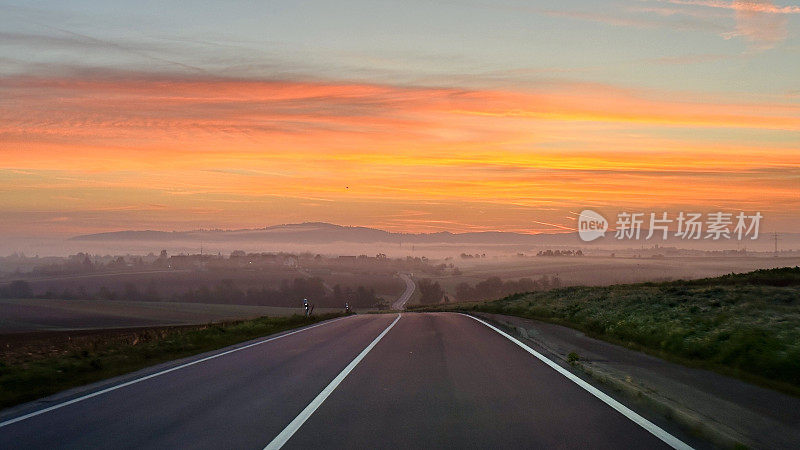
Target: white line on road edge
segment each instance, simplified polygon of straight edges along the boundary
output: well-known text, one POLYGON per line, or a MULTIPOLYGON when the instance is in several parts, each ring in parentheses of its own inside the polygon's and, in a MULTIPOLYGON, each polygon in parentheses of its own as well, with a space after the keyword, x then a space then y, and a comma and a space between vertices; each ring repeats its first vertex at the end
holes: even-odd
POLYGON ((300 413, 297 417, 284 428, 263 450, 277 450, 281 448, 319 407, 357 365, 400 319, 403 314, 399 314, 397 318, 379 335, 353 360, 345 367, 343 371, 336 376, 300 413))
POLYGON ((691 447, 662 429, 593 386, 584 381, 538 352, 532 349, 522 342, 517 339, 485 321, 471 315, 461 314, 482 323, 510 340, 570 380, 602 401, 670 446, 675 449, 686 450, 693 450, 691 447))
POLYGON ((0 423, 0 428, 73 404, 94 397, 125 387, 162 375, 232 353, 262 344, 321 326, 335 322, 347 318, 345 317, 338 318, 273 337, 207 357, 178 366, 117 385, 89 394, 46 408, 29 413, 0 423))

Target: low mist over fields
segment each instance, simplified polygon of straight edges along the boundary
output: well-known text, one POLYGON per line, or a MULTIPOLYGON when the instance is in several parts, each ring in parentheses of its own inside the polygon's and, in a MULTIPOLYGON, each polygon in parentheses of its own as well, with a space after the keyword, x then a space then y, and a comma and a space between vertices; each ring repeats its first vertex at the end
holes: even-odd
MULTIPOLYGON (((635 251, 655 246, 666 247, 660 253, 695 255, 708 251, 745 251, 770 253, 774 251, 774 234, 762 233, 754 240, 685 240, 671 236, 666 239, 617 240, 611 231, 604 237, 592 242, 581 242, 575 232, 530 234, 509 232, 427 233, 394 233, 368 227, 348 227, 325 223, 303 223, 272 226, 260 229, 173 231, 122 231, 72 236, 30 239, 9 237, 0 242, 0 255, 21 252, 30 255, 64 256, 81 252, 96 254, 143 254, 166 248, 171 254, 187 253, 228 254, 236 250, 251 252, 278 252, 301 253, 305 252, 333 255, 385 254, 392 257, 423 256, 431 258, 444 258, 465 252, 498 256, 536 252, 549 249, 582 249, 584 253, 603 254, 635 251)), ((779 238, 779 250, 800 250, 800 233, 780 233, 779 238)))
POLYGON ((387 308, 407 290, 400 273, 414 279, 416 288, 408 304, 489 300, 520 292, 545 291, 563 286, 598 285, 700 278, 758 269, 800 265, 800 252, 791 249, 796 235, 781 235, 779 252, 770 251, 764 237, 745 246, 734 242, 697 244, 693 242, 663 243, 616 242, 610 236, 595 243, 581 243, 574 234, 530 235, 513 233, 411 234, 391 233, 374 229, 313 223, 273 227, 257 230, 176 232, 134 231, 79 236, 63 242, 84 250, 65 256, 33 256, 17 253, 0 258, 0 298, 13 299, 1 302, 0 331, 9 331, 179 324, 252 317, 259 314, 288 314, 301 312, 303 297, 324 310, 342 310, 346 304, 360 310, 387 308))

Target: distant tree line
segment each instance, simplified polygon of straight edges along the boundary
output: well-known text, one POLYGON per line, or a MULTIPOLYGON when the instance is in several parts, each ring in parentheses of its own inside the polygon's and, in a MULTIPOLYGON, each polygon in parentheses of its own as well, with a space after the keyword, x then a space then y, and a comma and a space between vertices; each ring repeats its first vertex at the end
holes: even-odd
POLYGON ((12 282, 5 286, 0 286, 0 297, 5 298, 29 298, 33 297, 33 292, 28 282, 21 280, 17 280, 12 282))
POLYGON ((283 280, 279 288, 272 288, 266 287, 241 289, 230 279, 223 280, 212 287, 205 286, 172 296, 175 301, 186 302, 213 303, 244 304, 294 307, 298 306, 305 297, 312 303, 319 307, 343 307, 345 303, 349 303, 351 307, 360 308, 376 307, 382 303, 382 299, 376 296, 374 290, 359 286, 355 288, 336 285, 329 292, 321 278, 314 277, 310 278, 296 278, 292 280, 283 280))
POLYGON ((53 276, 111 272, 123 272, 149 270, 206 270, 246 268, 250 269, 284 267, 290 270, 297 267, 310 268, 336 268, 345 267, 361 270, 373 270, 378 269, 442 275, 446 269, 453 269, 453 263, 434 265, 425 257, 388 258, 386 254, 330 257, 306 252, 297 254, 280 252, 276 253, 248 253, 241 250, 234 250, 227 258, 221 254, 189 254, 169 255, 165 249, 158 254, 113 256, 109 255, 93 255, 82 252, 67 257, 29 258, 22 255, 13 255, 7 258, 0 257, 1 267, 7 266, 12 270, 4 270, 20 274, 28 271, 22 269, 30 267, 29 273, 35 276, 53 276))
POLYGON ((81 286, 74 290, 68 288, 59 293, 49 290, 40 295, 35 295, 29 283, 21 280, 15 281, 5 286, 0 286, 0 298, 46 298, 75 300, 171 301, 197 303, 258 305, 295 307, 302 303, 302 299, 306 298, 318 307, 342 307, 348 302, 352 308, 366 308, 380 306, 384 300, 375 295, 375 291, 362 286, 354 287, 335 285, 330 292, 320 278, 297 278, 292 280, 284 279, 278 288, 270 288, 266 287, 242 289, 237 286, 233 280, 225 279, 212 286, 201 286, 167 297, 160 295, 155 282, 151 280, 142 290, 134 283, 125 283, 120 291, 103 286, 92 292, 81 286))
POLYGON ((582 250, 551 250, 547 249, 549 250, 541 251, 537 252, 537 256, 583 256, 582 250))
MULTIPOLYGON (((155 282, 151 280, 144 289, 140 289, 137 284, 129 282, 124 284, 120 291, 103 286, 100 286, 96 291, 91 291, 82 285, 74 289, 67 287, 60 291, 56 291, 49 287, 44 293, 33 295, 32 291, 30 297, 54 299, 77 300, 116 300, 139 301, 161 301, 166 300, 160 295, 155 282)), ((6 296, 1 290, 0 296, 6 296)))
POLYGON ((66 274, 76 274, 89 273, 94 272, 97 268, 97 266, 88 253, 80 253, 71 255, 59 263, 54 263, 37 266, 33 268, 32 273, 39 276, 48 276, 66 274))

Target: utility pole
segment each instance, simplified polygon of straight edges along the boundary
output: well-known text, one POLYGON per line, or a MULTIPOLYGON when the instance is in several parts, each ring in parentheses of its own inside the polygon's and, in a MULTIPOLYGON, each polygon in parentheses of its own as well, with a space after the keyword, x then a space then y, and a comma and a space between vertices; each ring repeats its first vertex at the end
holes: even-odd
POLYGON ((778 240, 779 240, 777 231, 774 234, 773 232, 774 244, 774 257, 778 257, 779 256, 778 251, 778 240))

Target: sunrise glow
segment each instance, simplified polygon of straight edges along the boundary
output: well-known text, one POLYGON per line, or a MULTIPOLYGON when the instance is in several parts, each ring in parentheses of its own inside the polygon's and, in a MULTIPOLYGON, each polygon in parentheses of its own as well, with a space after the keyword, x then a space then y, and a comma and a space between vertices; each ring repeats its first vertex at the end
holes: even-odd
MULTIPOLYGON (((304 221, 322 221, 403 231, 509 230, 536 233, 574 226, 569 213, 583 207, 673 210, 682 208, 762 211, 771 230, 791 230, 800 216, 800 47, 797 6, 764 2, 635 1, 615 3, 618 21, 579 1, 534 8, 510 3, 496 7, 465 4, 462 8, 485 8, 486 20, 510 21, 507 31, 483 40, 469 34, 469 25, 444 18, 412 27, 404 41, 396 24, 377 43, 355 40, 325 41, 325 27, 316 27, 328 8, 302 11, 310 17, 307 30, 282 31, 281 18, 302 13, 291 6, 258 12, 261 22, 218 33, 214 13, 198 11, 193 26, 168 27, 163 16, 146 9, 133 11, 135 27, 124 33, 83 30, 103 16, 103 7, 73 6, 81 20, 60 24, 64 5, 33 7, 0 6, 0 203, 3 214, 0 231, 11 235, 68 234, 123 229, 245 228, 304 221), (463 37, 464 47, 440 49, 455 36, 463 37), (209 31, 211 44, 199 49, 197 34, 209 31), (552 53, 547 39, 562 39, 561 54, 552 53), (592 54, 592 39, 606 40, 602 53, 592 54), (442 39, 427 48, 420 46, 434 34, 442 39), (478 64, 471 61, 486 53, 492 56, 478 64)), ((350 21, 334 14, 327 23, 343 25, 350 21)), ((374 26, 361 22, 353 33, 366 32, 374 26)), ((234 5, 218 21, 237 13, 234 5)))

